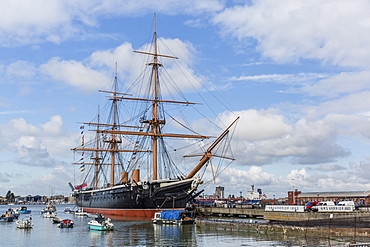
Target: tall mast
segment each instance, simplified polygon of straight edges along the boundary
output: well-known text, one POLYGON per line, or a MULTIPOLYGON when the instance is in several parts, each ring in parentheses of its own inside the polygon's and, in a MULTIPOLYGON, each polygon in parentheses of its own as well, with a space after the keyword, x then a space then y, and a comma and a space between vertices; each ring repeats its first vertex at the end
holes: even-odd
POLYGON ((113 88, 113 122, 112 129, 111 150, 111 181, 110 186, 114 186, 115 179, 115 159, 116 149, 118 141, 117 142, 116 137, 114 131, 118 130, 117 129, 117 82, 117 62, 115 65, 114 90, 113 88))
POLYGON ((153 180, 157 180, 157 173, 158 151, 157 136, 159 128, 158 113, 158 90, 157 86, 158 80, 158 65, 159 67, 158 61, 157 44, 156 23, 156 14, 154 14, 154 50, 153 71, 153 84, 154 88, 153 93, 154 98, 153 105, 152 119, 153 121, 152 126, 153 138, 152 136, 153 160, 153 180))
MULTIPOLYGON (((96 146, 95 157, 92 157, 93 161, 94 159, 95 167, 95 176, 94 174, 95 189, 99 188, 98 187, 98 185, 99 179, 98 181, 99 173, 99 165, 101 157, 100 159, 99 155, 100 143, 99 124, 97 125, 96 142, 96 146)), ((100 122, 100 107, 98 110, 98 123, 101 123, 100 122)))

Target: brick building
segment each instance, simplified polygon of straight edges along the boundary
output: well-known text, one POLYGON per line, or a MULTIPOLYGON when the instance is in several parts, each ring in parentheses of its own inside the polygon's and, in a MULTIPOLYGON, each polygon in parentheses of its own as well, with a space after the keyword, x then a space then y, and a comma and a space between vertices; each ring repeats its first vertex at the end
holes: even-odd
POLYGON ((353 201, 359 205, 370 205, 370 191, 351 191, 329 192, 307 192, 303 193, 300 191, 297 190, 293 191, 288 191, 288 199, 287 203, 290 204, 296 203, 302 205, 309 201, 332 201, 336 202, 343 201, 353 201))

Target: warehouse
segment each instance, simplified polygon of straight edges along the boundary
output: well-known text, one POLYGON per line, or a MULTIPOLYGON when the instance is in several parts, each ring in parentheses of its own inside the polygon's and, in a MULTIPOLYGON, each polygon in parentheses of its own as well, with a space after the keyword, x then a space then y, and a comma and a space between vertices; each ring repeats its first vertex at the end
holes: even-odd
POLYGON ((336 202, 343 201, 354 201, 358 205, 370 205, 370 191, 350 191, 328 192, 307 192, 303 193, 300 191, 297 190, 293 191, 288 191, 288 204, 298 204, 302 205, 309 201, 332 201, 336 202))

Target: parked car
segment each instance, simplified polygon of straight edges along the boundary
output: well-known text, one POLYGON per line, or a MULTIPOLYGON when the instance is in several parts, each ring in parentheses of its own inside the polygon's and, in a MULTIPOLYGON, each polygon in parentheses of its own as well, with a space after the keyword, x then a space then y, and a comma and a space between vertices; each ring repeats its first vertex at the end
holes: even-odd
POLYGON ((356 208, 356 206, 354 202, 355 201, 341 201, 337 203, 337 206, 352 206, 353 210, 357 209, 356 208))
POLYGON ((312 211, 312 207, 317 205, 320 201, 309 201, 311 202, 307 202, 305 205, 305 209, 303 210, 308 211, 312 211))
POLYGON ((318 210, 318 207, 321 206, 335 206, 335 203, 332 201, 323 201, 319 202, 316 206, 312 206, 311 210, 315 212, 319 211, 318 210))
POLYGON ((342 202, 338 202, 337 205, 340 206, 355 206, 355 203, 352 201, 340 201, 342 202))

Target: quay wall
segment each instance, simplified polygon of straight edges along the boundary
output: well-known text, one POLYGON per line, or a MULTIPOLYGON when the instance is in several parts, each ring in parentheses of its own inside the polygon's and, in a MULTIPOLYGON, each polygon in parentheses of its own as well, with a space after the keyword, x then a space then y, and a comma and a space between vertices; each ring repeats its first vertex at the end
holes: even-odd
POLYGON ((325 238, 329 239, 335 237, 347 237, 351 238, 355 242, 359 237, 363 237, 367 238, 370 236, 369 228, 345 227, 339 227, 327 225, 313 226, 315 227, 303 226, 280 225, 265 223, 267 224, 255 223, 244 223, 221 221, 215 221, 199 220, 197 222, 197 226, 214 228, 220 230, 239 231, 243 231, 255 233, 259 235, 263 234, 265 235, 288 236, 309 236, 317 238, 325 238))
POLYGON ((370 212, 357 210, 352 212, 341 212, 335 213, 331 212, 286 212, 266 211, 262 208, 230 208, 204 207, 196 209, 202 215, 197 221, 197 225, 211 227, 219 229, 234 231, 245 231, 258 234, 290 236, 308 236, 328 238, 333 237, 349 237, 354 241, 359 237, 370 238, 370 212), (264 220, 252 220, 229 219, 232 217, 237 217, 239 216, 254 218, 259 218, 264 220))
POLYGON ((262 218, 268 221, 285 221, 289 222, 296 221, 311 221, 330 220, 334 221, 340 219, 360 219, 363 221, 370 221, 370 211, 362 211, 358 210, 351 212, 288 212, 270 211, 266 211, 262 208, 233 208, 211 207, 201 207, 196 209, 201 215, 218 216, 229 216, 236 217, 243 216, 253 218, 262 218))

